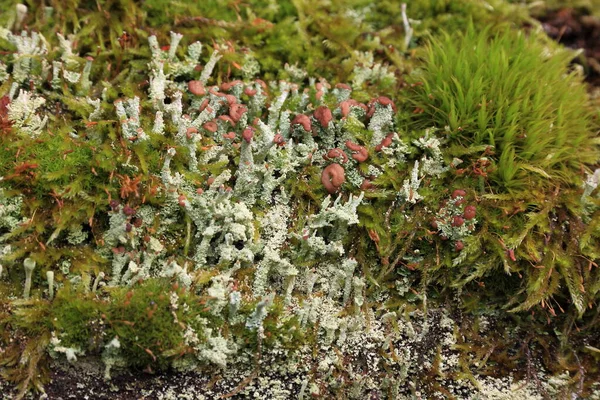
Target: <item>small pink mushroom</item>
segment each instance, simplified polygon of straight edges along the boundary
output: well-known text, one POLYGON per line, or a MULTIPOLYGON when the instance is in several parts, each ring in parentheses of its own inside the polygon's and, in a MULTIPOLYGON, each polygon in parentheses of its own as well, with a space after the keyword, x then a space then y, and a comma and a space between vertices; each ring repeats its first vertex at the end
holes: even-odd
POLYGON ((379 152, 385 147, 389 147, 393 141, 394 133, 389 133, 375 148, 376 151, 379 152))
POLYGON ((313 115, 315 118, 321 125, 324 128, 328 127, 329 124, 332 120, 333 119, 331 111, 328 107, 323 105, 323 106, 316 107, 318 108, 314 111, 313 115))
POLYGON ((330 164, 322 170, 321 181, 327 191, 331 194, 337 192, 345 181, 345 173, 344 169, 341 165, 337 164, 330 164))
POLYGON ((345 143, 346 147, 353 152, 352 154, 352 158, 356 160, 356 161, 360 163, 366 161, 368 158, 368 150, 363 146, 361 146, 349 140, 348 139, 345 143))
POLYGON ((202 96, 206 94, 206 90, 202 82, 197 80, 193 80, 188 82, 188 88, 191 93, 195 95, 202 96))
POLYGON ((236 135, 235 132, 231 132, 233 131, 229 132, 225 134, 223 134, 223 138, 231 140, 235 139, 236 135))
POLYGON ((250 127, 249 127, 245 129, 242 134, 242 137, 248 144, 251 143, 252 139, 254 135, 254 129, 250 127))
POLYGON ((342 149, 338 148, 332 148, 322 157, 326 160, 330 161, 336 158, 342 158, 342 163, 346 163, 348 161, 348 157, 344 151, 342 149))
POLYGON ((301 114, 299 114, 292 120, 291 125, 302 125, 305 131, 310 132, 311 130, 311 123, 309 117, 305 115, 301 114))

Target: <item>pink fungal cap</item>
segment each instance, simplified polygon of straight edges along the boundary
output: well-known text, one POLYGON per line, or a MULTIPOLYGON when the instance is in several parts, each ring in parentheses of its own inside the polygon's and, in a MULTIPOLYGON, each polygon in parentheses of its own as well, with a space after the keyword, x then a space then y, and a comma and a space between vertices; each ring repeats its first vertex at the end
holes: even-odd
POLYGON ((345 173, 344 169, 341 165, 337 164, 330 164, 322 170, 321 181, 327 191, 331 194, 337 192, 345 181, 345 173))
POLYGON ((346 147, 353 152, 352 154, 352 158, 356 160, 356 161, 360 163, 366 161, 368 158, 368 151, 365 147, 352 142, 353 141, 347 140, 345 143, 346 147))
POLYGON ((389 147, 392 143, 394 135, 394 133, 389 133, 375 148, 375 149, 378 153, 380 151, 385 147, 389 147))
POLYGON ((331 111, 327 106, 323 105, 318 107, 317 107, 313 114, 314 118, 318 121, 323 128, 326 128, 332 120, 333 119, 331 111))
POLYGON ((310 132, 311 132, 311 124, 310 120, 308 116, 301 114, 299 114, 292 120, 291 125, 302 125, 305 131, 310 132))
POLYGON ((252 140, 254 135, 254 129, 250 127, 249 127, 245 129, 242 134, 242 137, 246 143, 250 144, 252 140))
POLYGON ((202 96, 206 94, 206 90, 202 82, 197 80, 193 80, 188 82, 188 88, 191 93, 195 95, 202 96))
POLYGON ((218 128, 217 124, 213 121, 207 121, 203 126, 203 128, 212 133, 216 132, 218 128))

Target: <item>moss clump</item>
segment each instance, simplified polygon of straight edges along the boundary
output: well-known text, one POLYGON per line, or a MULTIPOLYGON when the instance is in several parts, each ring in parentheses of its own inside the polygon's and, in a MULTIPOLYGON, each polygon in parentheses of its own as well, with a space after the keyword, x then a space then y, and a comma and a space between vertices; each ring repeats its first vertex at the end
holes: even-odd
POLYGON ((52 303, 52 316, 53 328, 61 339, 62 345, 73 348, 77 348, 85 352, 98 352, 104 340, 103 323, 102 318, 105 314, 107 310, 107 303, 92 293, 84 293, 80 290, 76 290, 71 284, 67 284, 67 286, 58 291, 56 298, 52 303))
POLYGON ((519 32, 505 30, 492 35, 486 30, 479 32, 472 26, 466 32, 456 35, 445 35, 432 41, 426 48, 424 66, 412 76, 415 87, 411 97, 414 106, 419 108, 419 114, 414 119, 417 125, 428 126, 432 123, 439 127, 449 129, 447 136, 452 144, 466 148, 475 146, 490 145, 494 153, 491 178, 499 187, 512 192, 527 192, 540 187, 550 188, 559 183, 570 184, 580 181, 579 171, 582 166, 594 164, 599 158, 592 128, 592 116, 587 101, 586 90, 578 73, 568 71, 572 53, 519 32))

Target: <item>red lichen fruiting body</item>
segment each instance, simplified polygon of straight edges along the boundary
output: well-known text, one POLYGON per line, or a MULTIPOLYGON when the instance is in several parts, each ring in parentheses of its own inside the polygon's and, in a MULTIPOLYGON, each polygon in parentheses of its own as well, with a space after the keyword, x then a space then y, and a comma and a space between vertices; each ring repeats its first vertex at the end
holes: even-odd
POLYGON ((276 134, 273 139, 273 141, 276 145, 280 146, 280 147, 285 145, 286 142, 285 141, 284 137, 280 134, 276 134))
POLYGON ((206 90, 202 82, 197 80, 193 80, 188 82, 188 88, 191 93, 195 95, 202 96, 206 94, 206 90))
POLYGON ((331 111, 328 107, 323 105, 324 106, 320 106, 315 110, 313 115, 323 128, 326 128, 332 120, 333 119, 331 111))
POLYGON ((321 181, 327 191, 332 194, 338 191, 341 186, 345 181, 345 173, 344 169, 341 165, 337 164, 330 164, 329 166, 325 167, 322 173, 321 177, 321 181))
POLYGON ((465 197, 467 192, 461 189, 457 189, 455 190, 454 190, 451 197, 453 198, 451 199, 455 199, 459 197, 465 197))
POLYGON ((342 163, 346 163, 348 161, 348 157, 344 151, 342 149, 338 148, 334 148, 329 150, 327 154, 323 157, 324 159, 329 161, 334 159, 337 158, 342 158, 342 163))
POLYGON ((206 122, 203 126, 204 129, 208 131, 213 133, 217 131, 218 127, 217 124, 213 121, 208 121, 210 122, 206 122))
POLYGON ((353 141, 347 140, 345 143, 346 147, 353 152, 352 157, 354 159, 358 162, 360 163, 366 161, 368 158, 368 151, 365 147, 352 142, 353 141))
POLYGON ((251 143, 252 139, 254 135, 254 130, 250 127, 249 127, 245 129, 242 134, 242 137, 246 143, 251 143))
POLYGON ((236 123, 242 118, 243 114, 247 112, 247 107, 241 104, 236 103, 231 105, 229 111, 229 115, 236 123))
POLYGON ((309 117, 305 115, 301 114, 299 114, 292 120, 291 125, 302 125, 303 129, 308 132, 311 132, 311 123, 309 117))
POLYGON ((368 110, 367 106, 353 99, 342 101, 339 105, 343 117, 347 117, 350 113, 352 105, 353 106, 362 108, 365 112, 368 110))
POLYGON ((468 220, 475 218, 476 214, 476 207, 473 205, 469 205, 467 206, 466 206, 463 214, 465 219, 468 220))
POLYGON ((385 147, 389 147, 392 143, 394 135, 394 133, 389 133, 375 148, 375 149, 378 153, 380 151, 385 147))

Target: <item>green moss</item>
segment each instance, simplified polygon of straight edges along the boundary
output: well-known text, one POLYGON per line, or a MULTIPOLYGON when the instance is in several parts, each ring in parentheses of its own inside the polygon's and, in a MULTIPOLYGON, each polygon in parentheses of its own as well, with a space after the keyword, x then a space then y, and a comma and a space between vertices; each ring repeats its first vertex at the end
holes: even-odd
POLYGON ((580 77, 568 70, 571 53, 522 34, 506 31, 490 36, 487 30, 479 33, 471 26, 464 34, 443 36, 433 40, 427 48, 424 67, 411 79, 418 84, 410 97, 414 105, 424 111, 413 119, 421 126, 450 127, 449 138, 451 142, 466 147, 487 144, 494 148, 493 181, 506 190, 521 193, 531 191, 532 187, 552 187, 558 182, 569 184, 579 181, 579 168, 598 161, 598 150, 593 141, 592 123, 585 90, 580 77))
POLYGON ((182 345, 182 328, 174 321, 173 310, 170 301, 170 285, 169 281, 152 279, 130 289, 124 288, 115 288, 111 294, 112 300, 108 310, 106 322, 109 326, 110 337, 117 336, 122 344, 123 354, 133 367, 145 367, 150 365, 154 368, 162 369, 168 366, 168 361, 164 354, 182 345))
POLYGON ((103 340, 102 334, 104 330, 102 316, 106 317, 107 304, 93 293, 85 293, 81 290, 76 290, 72 285, 68 284, 58 292, 52 304, 53 327, 63 346, 78 348, 85 351, 98 351, 103 340))

